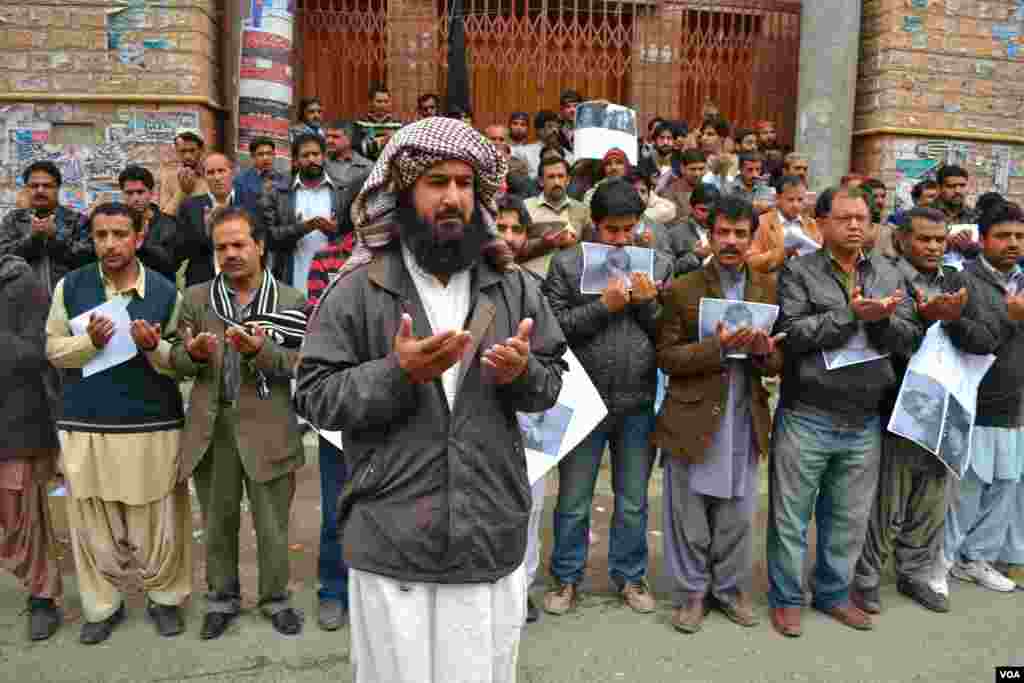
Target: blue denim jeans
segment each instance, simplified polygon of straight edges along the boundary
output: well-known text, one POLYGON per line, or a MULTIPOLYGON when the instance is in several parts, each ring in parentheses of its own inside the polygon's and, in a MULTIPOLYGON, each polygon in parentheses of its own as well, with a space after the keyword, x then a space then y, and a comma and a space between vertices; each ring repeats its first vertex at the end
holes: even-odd
POLYGON ((610 445, 614 510, 609 542, 609 573, 616 586, 642 581, 646 573, 648 553, 647 536, 648 504, 647 495, 649 478, 655 453, 648 439, 655 423, 653 411, 649 409, 640 413, 608 418, 559 463, 559 480, 558 497, 554 515, 554 548, 551 560, 551 573, 562 584, 579 584, 582 580, 588 555, 592 501, 605 446, 610 445))
POLYGON ((877 416, 855 424, 845 423, 824 412, 806 408, 783 408, 777 414, 772 443, 769 525, 767 539, 767 564, 770 584, 769 601, 773 608, 802 606, 803 602, 801 576, 807 549, 807 533, 812 511, 816 518, 817 552, 814 573, 815 607, 825 610, 847 603, 854 567, 863 546, 878 479, 881 442, 881 423, 877 416))
POLYGON ((319 599, 340 601, 347 609, 348 605, 348 568, 343 559, 341 533, 338 523, 338 500, 348 475, 346 463, 341 450, 320 436, 319 441, 319 463, 321 486, 321 501, 322 517, 318 566, 319 578, 321 586, 318 592, 319 599))

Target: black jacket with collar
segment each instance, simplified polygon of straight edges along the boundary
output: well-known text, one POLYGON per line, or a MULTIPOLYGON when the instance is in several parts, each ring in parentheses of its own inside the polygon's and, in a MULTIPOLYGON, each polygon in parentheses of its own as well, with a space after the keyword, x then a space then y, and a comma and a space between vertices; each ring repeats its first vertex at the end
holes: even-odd
MULTIPOLYGON (((885 394, 897 381, 892 359, 885 358, 831 370, 826 370, 822 351, 839 349, 863 328, 870 342, 881 352, 909 356, 920 347, 925 327, 915 310, 913 301, 908 295, 890 318, 874 323, 862 323, 854 314, 850 306, 850 297, 835 272, 828 249, 788 259, 780 271, 778 285, 779 318, 775 332, 787 334, 782 343, 785 357, 780 404, 789 408, 798 403, 834 414, 846 421, 857 422, 880 415, 885 394)), ((866 298, 879 298, 892 295, 898 290, 907 291, 907 284, 901 272, 887 258, 876 254, 863 258, 857 265, 857 280, 866 298)))
MULTIPOLYGON (((185 260, 189 261, 185 274, 186 287, 212 280, 215 274, 213 244, 207 228, 207 215, 213 204, 211 196, 207 194, 188 197, 180 206, 177 213, 176 231, 173 242, 174 243, 175 271, 185 260)), ((232 195, 230 206, 239 206, 237 195, 232 195)), ((252 220, 260 220, 260 216, 253 216, 252 220)))
POLYGON ((399 365, 393 342, 403 314, 412 315, 414 336, 422 339, 434 333, 397 244, 378 252, 370 263, 331 283, 307 332, 297 376, 296 404, 300 413, 320 428, 342 431, 350 477, 343 494, 338 521, 344 528, 345 556, 351 567, 400 580, 440 583, 491 583, 513 572, 523 561, 531 502, 524 449, 516 412, 543 412, 554 405, 561 389, 565 342, 553 314, 538 290, 521 271, 499 272, 481 260, 472 270, 470 313, 464 327, 473 338, 461 361, 458 394, 450 409, 440 380, 414 385, 399 365), (508 385, 495 385, 480 360, 484 350, 515 335, 522 319, 534 319, 528 367, 522 376, 508 385))
MULTIPOLYGON (((276 184, 270 194, 264 194, 261 198, 262 218, 267 228, 267 245, 272 273, 277 279, 290 285, 293 283, 294 255, 297 244, 308 233, 303 224, 297 221, 295 203, 296 188, 293 180, 286 184, 276 184)), ((333 191, 331 195, 332 205, 332 214, 338 225, 338 234, 334 237, 342 237, 352 231, 353 227, 350 214, 351 206, 362 184, 357 182, 346 186, 337 186, 330 180, 333 191)))
POLYGON ((965 352, 976 354, 996 354, 996 360, 984 377, 979 387, 977 405, 976 424, 981 426, 1002 427, 1016 427, 1022 425, 1021 406, 1021 393, 1024 386, 1024 322, 1016 322, 1009 319, 1005 291, 996 274, 980 258, 967 264, 963 271, 946 279, 947 291, 956 291, 962 287, 967 288, 968 298, 960 320, 942 324, 956 347, 965 352))
MULTIPOLYGON (((628 304, 622 312, 612 313, 596 294, 582 294, 580 285, 583 268, 583 244, 555 253, 542 289, 569 344, 606 403, 610 416, 622 416, 653 407, 656 395, 657 378, 656 327, 661 308, 658 299, 642 304, 628 304)), ((662 252, 655 251, 654 276, 656 285, 664 285, 672 275, 670 258, 662 252)))

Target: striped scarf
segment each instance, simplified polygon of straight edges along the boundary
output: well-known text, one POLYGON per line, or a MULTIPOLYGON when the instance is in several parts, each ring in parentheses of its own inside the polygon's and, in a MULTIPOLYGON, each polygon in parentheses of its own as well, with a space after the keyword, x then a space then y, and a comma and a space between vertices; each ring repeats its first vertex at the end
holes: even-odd
MULTIPOLYGON (((269 271, 265 269, 259 289, 254 297, 252 314, 244 320, 236 320, 229 287, 223 273, 219 274, 211 284, 210 293, 211 306, 214 312, 228 327, 237 326, 251 330, 255 327, 261 328, 268 337, 284 348, 299 349, 306 334, 307 314, 300 308, 277 311, 278 295, 277 283, 269 271)), ((267 400, 270 396, 269 382, 262 371, 256 370, 258 386, 257 392, 260 399, 267 400)))

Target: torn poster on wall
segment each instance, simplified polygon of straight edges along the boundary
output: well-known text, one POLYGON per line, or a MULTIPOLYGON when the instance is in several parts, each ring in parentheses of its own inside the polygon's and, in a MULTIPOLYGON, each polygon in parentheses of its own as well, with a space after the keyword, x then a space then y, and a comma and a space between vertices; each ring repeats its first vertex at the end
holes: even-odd
POLYGON ((137 110, 132 113, 129 128, 131 141, 136 142, 154 144, 173 144, 175 133, 178 128, 199 128, 199 117, 197 112, 177 111, 143 111, 137 110))

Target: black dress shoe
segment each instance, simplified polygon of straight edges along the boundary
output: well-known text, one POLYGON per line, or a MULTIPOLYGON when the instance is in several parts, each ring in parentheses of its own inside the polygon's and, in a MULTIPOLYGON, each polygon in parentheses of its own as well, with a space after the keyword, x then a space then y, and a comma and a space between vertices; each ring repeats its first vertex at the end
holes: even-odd
POLYGON ((214 639, 220 637, 226 630, 237 615, 236 614, 220 612, 209 612, 205 614, 200 636, 204 640, 214 639))
POLYGON ((180 634, 184 631, 184 623, 179 606, 164 606, 147 599, 147 613, 153 621, 159 634, 164 637, 168 637, 180 634))
POLYGON ((98 644, 107 640, 110 636, 117 625, 124 619, 125 613, 123 602, 113 614, 103 621, 97 622, 87 622, 83 624, 80 634, 80 643, 88 645, 98 644))
POLYGON ((275 630, 284 635, 295 635, 301 632, 302 628, 302 620, 296 609, 289 607, 272 615, 270 619, 275 630))
POLYGON ((922 582, 902 577, 899 577, 897 584, 897 589, 901 593, 915 601, 927 609, 935 612, 944 613, 949 612, 949 601, 947 597, 940 594, 933 590, 926 584, 922 582))
POLYGON ((32 641, 38 641, 48 639, 57 631, 62 621, 62 615, 60 610, 52 599, 46 598, 30 597, 28 601, 29 615, 29 636, 32 641))
POLYGON ((526 621, 528 623, 536 623, 540 617, 540 612, 531 597, 528 597, 526 621))

